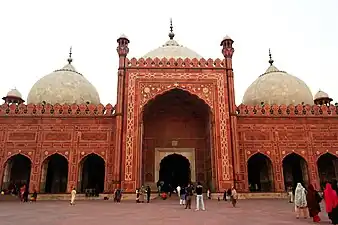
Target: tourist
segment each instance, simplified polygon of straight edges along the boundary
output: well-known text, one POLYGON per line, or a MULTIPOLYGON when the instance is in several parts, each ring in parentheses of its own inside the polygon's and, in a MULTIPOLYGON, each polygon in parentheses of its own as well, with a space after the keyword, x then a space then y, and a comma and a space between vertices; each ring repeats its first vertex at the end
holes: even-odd
POLYGON ((151 190, 150 186, 147 186, 146 191, 147 199, 147 203, 151 202, 150 201, 151 194, 151 190))
POLYGON ((75 205, 75 200, 77 192, 76 191, 75 187, 74 186, 71 192, 71 198, 70 205, 75 205))
POLYGON ((189 183, 187 187, 186 188, 186 205, 185 209, 189 209, 187 208, 191 209, 191 199, 193 195, 193 188, 191 184, 189 183))
POLYGON ((231 190, 230 199, 233 206, 234 207, 236 207, 238 196, 237 192, 234 186, 231 188, 231 190))
POLYGON ((209 188, 207 191, 207 197, 210 201, 211 197, 211 192, 209 188))
POLYGON ((183 186, 180 190, 179 197, 180 195, 180 205, 185 205, 186 194, 186 190, 183 186))
POLYGON ((337 202, 338 204, 337 197, 337 192, 331 187, 334 186, 334 181, 332 186, 330 183, 327 183, 324 191, 324 197, 326 209, 326 211, 328 214, 329 219, 332 221, 332 224, 338 224, 338 212, 337 202))
POLYGON ((23 200, 24 202, 28 202, 29 194, 28 188, 26 187, 25 187, 23 195, 23 200))
POLYGON ((140 203, 140 189, 136 189, 136 203, 140 203))
POLYGON ((227 195, 226 193, 227 196, 225 197, 231 200, 232 190, 232 188, 229 188, 227 191, 227 195))
POLYGON ((21 201, 24 202, 24 194, 26 190, 26 185, 24 184, 20 189, 19 196, 21 201))
POLYGON ((116 189, 114 195, 114 202, 121 202, 122 194, 122 193, 121 189, 116 189))
POLYGON ((309 211, 309 215, 313 218, 313 222, 317 222, 316 223, 320 222, 320 218, 318 215, 321 210, 319 202, 320 203, 322 199, 317 191, 315 190, 313 185, 309 183, 308 190, 306 197, 308 207, 309 211))
POLYGON ((199 181, 196 187, 196 211, 199 211, 200 209, 205 210, 204 202, 203 197, 203 187, 199 181))
POLYGON ((178 197, 180 197, 180 194, 181 188, 179 184, 176 189, 178 197))
POLYGON ((33 193, 31 197, 31 202, 36 202, 37 198, 37 192, 35 188, 34 187, 33 193))
POLYGON ((226 201, 227 201, 227 190, 224 190, 223 196, 223 200, 226 201))
POLYGON ((296 217, 298 220, 301 215, 306 219, 308 214, 307 210, 307 206, 306 191, 304 187, 303 187, 301 183, 297 183, 297 188, 296 186, 294 199, 295 207, 296 217))
POLYGON ((289 203, 293 203, 294 200, 293 189, 290 185, 287 189, 287 191, 289 199, 289 203))

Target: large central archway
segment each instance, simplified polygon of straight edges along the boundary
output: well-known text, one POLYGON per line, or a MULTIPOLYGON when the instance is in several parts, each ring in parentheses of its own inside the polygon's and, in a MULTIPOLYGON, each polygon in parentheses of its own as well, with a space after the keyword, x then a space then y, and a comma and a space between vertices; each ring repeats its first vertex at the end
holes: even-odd
POLYGON ((283 170, 284 180, 285 190, 289 187, 295 188, 297 184, 297 183, 301 183, 306 186, 307 186, 309 182, 308 171, 308 167, 306 162, 304 158, 297 154, 293 153, 288 155, 283 159, 283 170))
POLYGON ((164 191, 168 191, 171 189, 169 188, 174 188, 178 186, 179 185, 185 187, 191 180, 191 174, 190 163, 188 159, 183 156, 179 154, 171 154, 162 159, 160 165, 159 176, 159 180, 164 182, 165 186, 164 187, 164 191))
POLYGON ((28 157, 21 154, 20 154, 12 156, 8 159, 4 166, 4 170, 2 186, 1 190, 12 190, 17 191, 22 185, 26 185, 28 189, 28 187, 30 182, 31 166, 31 161, 28 157))
POLYGON ((194 152, 195 162, 190 162, 195 164, 195 174, 191 174, 192 177, 196 177, 196 181, 200 181, 204 185, 212 189, 214 186, 214 182, 212 178, 212 136, 213 127, 211 122, 212 114, 209 106, 202 100, 186 91, 179 89, 173 89, 159 96, 147 103, 143 110, 142 149, 142 173, 141 178, 143 184, 155 184, 160 181, 155 175, 156 171, 156 167, 159 162, 155 162, 155 149, 170 149, 169 154, 175 152, 174 148, 181 149, 193 149, 194 152))

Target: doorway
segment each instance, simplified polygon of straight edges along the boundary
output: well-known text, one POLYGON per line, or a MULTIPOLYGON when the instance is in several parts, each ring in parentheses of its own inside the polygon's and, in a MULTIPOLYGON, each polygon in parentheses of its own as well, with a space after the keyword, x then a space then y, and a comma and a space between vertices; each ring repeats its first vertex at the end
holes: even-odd
POLYGON ((166 191, 170 191, 178 186, 180 186, 185 187, 191 180, 191 171, 190 164, 189 160, 185 157, 179 154, 173 154, 169 155, 162 159, 160 163, 159 177, 159 181, 164 183, 163 184, 163 190, 166 191))
POLYGON ((286 189, 289 187, 295 188, 296 187, 297 183, 301 183, 304 187, 308 185, 308 169, 307 164, 304 158, 297 154, 293 153, 291 153, 284 158, 282 163, 283 165, 284 182, 285 188, 286 189))
POLYGON ((272 192, 273 190, 273 174, 272 163, 270 159, 266 156, 264 154, 258 153, 249 158, 247 165, 248 167, 248 176, 249 190, 252 192, 272 192))
POLYGON ((105 171, 105 161, 99 156, 95 154, 89 154, 89 155, 85 157, 82 161, 80 165, 81 166, 80 171, 79 177, 80 179, 80 192, 85 193, 89 192, 98 195, 98 193, 102 193, 104 191, 105 171))
POLYGON ((337 179, 338 171, 338 157, 334 156, 334 155, 329 153, 325 153, 318 158, 317 162, 318 172, 320 180, 320 184, 322 188, 324 188, 326 183, 326 182, 330 182, 335 179, 337 179))

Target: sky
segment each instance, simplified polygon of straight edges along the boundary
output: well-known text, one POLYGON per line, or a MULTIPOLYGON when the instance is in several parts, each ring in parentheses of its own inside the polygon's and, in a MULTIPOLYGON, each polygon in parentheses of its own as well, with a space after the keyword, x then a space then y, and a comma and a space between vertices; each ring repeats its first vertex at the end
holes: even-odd
POLYGON ((304 81, 314 94, 320 89, 328 93, 338 103, 337 75, 336 65, 338 58, 338 1, 334 0, 211 0, 206 1, 178 0, 163 1, 143 0, 116 1, 102 0, 91 1, 87 0, 13 0, 9 1, 0 1, 0 95, 4 97, 10 89, 17 88, 22 94, 25 101, 32 85, 39 79, 55 70, 63 67, 67 62, 69 47, 73 48, 73 66, 81 73, 98 89, 102 104, 116 104, 116 97, 118 56, 116 50, 117 44, 116 39, 123 33, 130 39, 129 58, 140 58, 148 52, 162 45, 168 40, 169 22, 171 17, 173 21, 175 40, 206 58, 222 58, 220 43, 224 36, 229 35, 234 41, 235 52, 233 58, 236 104, 240 104, 247 87, 268 68, 268 49, 271 48, 274 64, 277 68, 296 76, 304 81))

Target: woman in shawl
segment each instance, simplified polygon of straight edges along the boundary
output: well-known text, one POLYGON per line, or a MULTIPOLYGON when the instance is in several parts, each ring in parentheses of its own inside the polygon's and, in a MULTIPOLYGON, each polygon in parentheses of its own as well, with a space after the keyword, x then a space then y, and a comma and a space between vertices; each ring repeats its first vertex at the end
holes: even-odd
POLYGON ((295 203, 296 218, 299 219, 299 218, 302 214, 303 216, 306 220, 307 216, 307 205, 306 192, 305 188, 300 184, 302 183, 297 183, 297 186, 295 192, 294 204, 295 203))
POLYGON ((332 222, 332 224, 338 224, 338 213, 336 212, 337 210, 337 195, 336 191, 332 189, 332 187, 330 183, 327 183, 324 192, 324 197, 326 209, 326 211, 328 214, 328 216, 332 222))
POLYGON ((321 197, 320 197, 318 192, 315 190, 313 185, 309 183, 307 195, 306 196, 307 204, 309 211, 310 217, 314 218, 313 219, 313 222, 320 222, 320 218, 318 215, 321 210, 320 207, 321 197))

